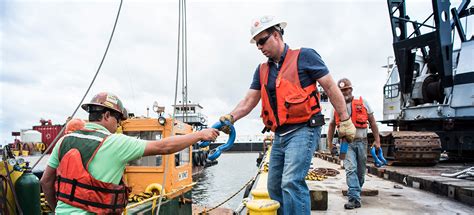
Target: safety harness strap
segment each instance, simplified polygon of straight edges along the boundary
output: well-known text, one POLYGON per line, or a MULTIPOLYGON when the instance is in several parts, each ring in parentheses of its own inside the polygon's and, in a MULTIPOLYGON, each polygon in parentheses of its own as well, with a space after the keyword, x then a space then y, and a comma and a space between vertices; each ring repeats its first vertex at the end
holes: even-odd
MULTIPOLYGON (((102 192, 107 193, 116 193, 120 194, 122 193, 126 193, 126 189, 118 190, 110 189, 99 187, 94 186, 78 182, 76 179, 73 179, 73 180, 58 176, 58 192, 59 190, 59 186, 60 182, 68 183, 73 185, 73 189, 76 187, 74 186, 77 186, 86 189, 102 192)), ((72 192, 73 195, 74 189, 72 192)))
MULTIPOLYGON (((93 202, 82 199, 76 197, 75 196, 74 201, 79 203, 81 204, 88 205, 99 208, 111 209, 115 210, 120 209, 124 209, 122 208, 126 207, 126 204, 118 204, 120 205, 114 204, 106 204, 95 202, 93 202)), ((64 193, 57 193, 59 197, 70 199, 71 197, 72 196, 64 193)))
POLYGON ((319 99, 317 95, 318 95, 318 91, 316 90, 315 90, 309 95, 315 98, 316 102, 316 104, 310 108, 312 109, 310 110, 314 110, 320 108, 320 103, 319 99))
POLYGON ((73 179, 71 185, 72 183, 71 194, 69 198, 69 202, 70 200, 71 202, 74 201, 76 186, 77 186, 77 180, 75 179, 73 179))
POLYGON ((59 175, 57 176, 57 180, 58 178, 57 183, 56 197, 57 199, 58 195, 60 188, 60 181, 62 177, 59 175))

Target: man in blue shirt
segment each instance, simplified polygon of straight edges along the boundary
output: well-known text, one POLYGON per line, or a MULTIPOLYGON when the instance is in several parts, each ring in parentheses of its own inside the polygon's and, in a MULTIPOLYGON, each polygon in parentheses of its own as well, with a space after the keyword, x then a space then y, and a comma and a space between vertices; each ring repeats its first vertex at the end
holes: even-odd
POLYGON ((268 61, 259 65, 256 70, 250 88, 245 97, 235 108, 232 112, 221 117, 221 121, 227 120, 234 122, 247 115, 258 103, 262 99, 262 116, 265 127, 264 131, 272 131, 276 133, 271 152, 269 167, 269 177, 267 186, 270 198, 281 203, 277 214, 310 214, 310 202, 309 191, 304 178, 309 170, 312 156, 320 140, 321 127, 324 123, 324 117, 320 114, 319 95, 317 91, 316 81, 324 88, 337 112, 341 117, 341 123, 340 136, 347 139, 351 142, 355 134, 355 128, 346 110, 343 96, 339 90, 319 54, 314 49, 304 48, 293 50, 283 41, 283 29, 288 25, 272 16, 264 16, 252 22, 251 31, 251 43, 256 43, 258 50, 268 57, 268 61))

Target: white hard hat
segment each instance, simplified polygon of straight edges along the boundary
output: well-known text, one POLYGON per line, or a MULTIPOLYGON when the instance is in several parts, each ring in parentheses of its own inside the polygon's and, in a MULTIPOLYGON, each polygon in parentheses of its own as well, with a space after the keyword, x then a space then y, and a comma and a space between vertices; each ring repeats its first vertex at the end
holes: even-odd
POLYGON ((286 27, 287 23, 278 19, 273 16, 267 15, 265 15, 260 18, 256 19, 253 20, 251 26, 250 33, 251 31, 251 38, 250 43, 254 43, 257 42, 253 39, 256 35, 269 28, 276 25, 279 25, 282 30, 286 27))

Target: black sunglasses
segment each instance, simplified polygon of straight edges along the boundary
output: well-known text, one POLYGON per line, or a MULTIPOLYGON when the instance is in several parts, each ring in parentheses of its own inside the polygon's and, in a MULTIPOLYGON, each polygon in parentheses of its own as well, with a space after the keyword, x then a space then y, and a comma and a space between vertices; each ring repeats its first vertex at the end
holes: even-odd
POLYGON ((263 46, 266 42, 272 35, 272 33, 269 34, 265 37, 259 39, 256 43, 257 47, 258 45, 263 46))
POLYGON ((115 119, 116 117, 117 123, 120 123, 122 118, 121 114, 117 112, 113 111, 110 111, 110 113, 115 119))

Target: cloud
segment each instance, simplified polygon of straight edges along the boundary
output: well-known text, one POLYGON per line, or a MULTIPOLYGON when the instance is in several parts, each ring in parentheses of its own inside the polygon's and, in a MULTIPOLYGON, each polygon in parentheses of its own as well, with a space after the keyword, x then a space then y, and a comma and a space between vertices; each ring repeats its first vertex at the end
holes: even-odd
MULTIPOLYGON (((349 77, 356 86, 355 93, 369 99, 378 119, 382 118, 382 89, 387 73, 380 67, 385 64, 388 56, 393 55, 391 31, 385 1, 187 1, 187 46, 189 99, 202 105, 212 124, 220 115, 230 112, 246 93, 257 65, 265 60, 253 44, 249 44, 249 26, 252 19, 263 14, 272 14, 287 19, 288 25, 284 38, 291 47, 310 47, 316 49, 328 66, 334 78, 349 77)), ((120 1, 2 1, 0 9, 0 97, 0 145, 12 141, 11 132, 37 125, 40 118, 52 119, 54 123, 62 124, 77 106, 97 69, 107 44, 120 1)), ((118 95, 129 109, 137 115, 146 115, 146 108, 151 107, 154 100, 165 106, 170 114, 174 98, 177 60, 178 14, 178 1, 124 1, 114 38, 100 72, 85 101, 90 100, 94 94, 100 91, 109 91, 118 95)), ((258 107, 247 117, 236 124, 239 134, 254 134, 260 132, 262 127, 259 117, 260 108, 258 107)), ((78 116, 86 118, 85 112, 79 109, 78 116)), ((415 10, 420 7, 416 1, 415 10)))

